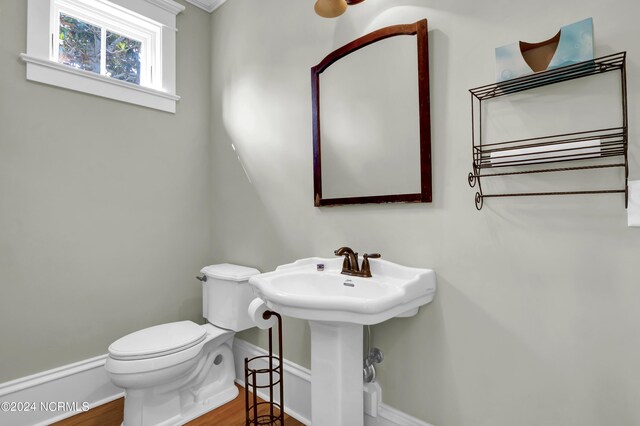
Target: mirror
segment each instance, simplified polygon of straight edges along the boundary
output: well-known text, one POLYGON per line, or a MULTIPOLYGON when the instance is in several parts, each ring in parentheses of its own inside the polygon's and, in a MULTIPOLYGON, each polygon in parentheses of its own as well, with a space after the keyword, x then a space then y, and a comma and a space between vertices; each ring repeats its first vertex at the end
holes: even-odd
POLYGON ((314 154, 314 206, 325 206, 347 204, 400 202, 431 202, 431 153, 429 97, 427 19, 408 25, 395 25, 378 30, 353 41, 331 53, 311 69, 314 154))

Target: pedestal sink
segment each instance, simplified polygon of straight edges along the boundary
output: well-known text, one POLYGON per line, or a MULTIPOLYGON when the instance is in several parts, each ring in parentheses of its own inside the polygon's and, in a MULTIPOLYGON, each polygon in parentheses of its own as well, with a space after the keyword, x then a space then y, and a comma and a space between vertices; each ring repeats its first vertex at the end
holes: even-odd
POLYGON ((309 321, 311 333, 311 360, 312 426, 358 426, 364 424, 362 359, 363 325, 380 323, 394 317, 408 317, 417 314, 419 307, 430 302, 433 298, 436 286, 435 274, 432 270, 406 267, 381 259, 370 259, 372 278, 356 277, 341 274, 342 258, 313 258, 300 259, 293 263, 279 266, 275 271, 250 277, 249 283, 255 287, 258 295, 270 309, 284 315, 309 321))

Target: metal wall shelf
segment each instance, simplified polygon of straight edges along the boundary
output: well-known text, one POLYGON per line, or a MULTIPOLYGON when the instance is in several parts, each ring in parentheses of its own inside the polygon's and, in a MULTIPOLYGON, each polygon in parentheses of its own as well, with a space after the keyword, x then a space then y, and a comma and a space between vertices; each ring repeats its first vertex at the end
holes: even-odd
POLYGON ((475 203, 478 210, 482 208, 484 198, 499 197, 586 194, 625 193, 625 207, 627 202, 628 159, 627 155, 628 143, 626 73, 626 51, 595 59, 498 83, 483 86, 471 89, 473 171, 468 176, 469 185, 478 189, 475 198, 475 203), (482 101, 583 77, 604 73, 619 70, 621 81, 622 122, 620 127, 582 131, 531 138, 488 143, 483 143, 482 124, 482 101), (605 190, 484 194, 482 190, 481 179, 489 177, 608 168, 620 167, 625 169, 625 177, 624 188, 605 190), (554 163, 585 161, 592 164, 560 167, 553 167, 539 166, 554 163), (602 159, 608 159, 612 157, 621 157, 619 162, 602 164, 602 159), (476 127, 476 103, 478 111, 478 131, 476 127), (486 169, 500 169, 495 173, 487 173, 486 169))

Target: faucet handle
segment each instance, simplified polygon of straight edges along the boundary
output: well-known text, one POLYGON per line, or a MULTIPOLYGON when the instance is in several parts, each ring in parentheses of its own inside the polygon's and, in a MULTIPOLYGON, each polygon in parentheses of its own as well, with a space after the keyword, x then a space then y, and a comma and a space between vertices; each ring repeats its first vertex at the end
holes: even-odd
POLYGON ((370 268, 369 258, 380 258, 382 254, 376 253, 369 254, 365 253, 363 256, 363 259, 361 271, 362 276, 367 277, 372 277, 371 273, 370 268))

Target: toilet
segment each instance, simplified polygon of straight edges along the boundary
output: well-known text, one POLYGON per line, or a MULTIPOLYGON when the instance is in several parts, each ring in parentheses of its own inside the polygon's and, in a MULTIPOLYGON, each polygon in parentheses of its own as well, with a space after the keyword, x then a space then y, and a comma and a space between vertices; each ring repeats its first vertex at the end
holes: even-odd
POLYGON ((257 269, 231 264, 219 264, 202 268, 203 316, 209 322, 203 326, 190 321, 181 321, 158 325, 134 332, 119 339, 109 346, 109 353, 105 366, 111 380, 115 385, 125 390, 124 426, 166 426, 183 424, 234 399, 239 394, 235 384, 235 370, 232 345, 235 332, 256 326, 248 314, 248 306, 255 296, 248 282, 249 277, 259 273, 257 269))

